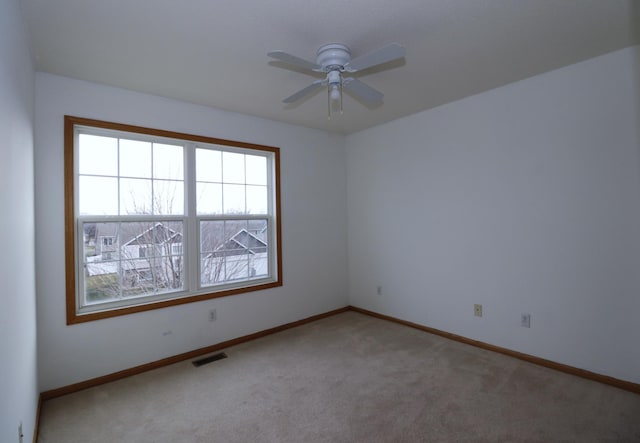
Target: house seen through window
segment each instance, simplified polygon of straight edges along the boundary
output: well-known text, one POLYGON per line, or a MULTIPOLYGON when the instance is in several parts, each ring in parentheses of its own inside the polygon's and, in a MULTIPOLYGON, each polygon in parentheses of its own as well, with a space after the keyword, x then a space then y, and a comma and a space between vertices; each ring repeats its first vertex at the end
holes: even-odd
POLYGON ((279 149, 274 148, 71 117, 65 117, 65 160, 74 174, 66 176, 67 254, 72 254, 73 265, 67 257, 67 310, 69 323, 85 321, 281 285, 279 209, 279 149))

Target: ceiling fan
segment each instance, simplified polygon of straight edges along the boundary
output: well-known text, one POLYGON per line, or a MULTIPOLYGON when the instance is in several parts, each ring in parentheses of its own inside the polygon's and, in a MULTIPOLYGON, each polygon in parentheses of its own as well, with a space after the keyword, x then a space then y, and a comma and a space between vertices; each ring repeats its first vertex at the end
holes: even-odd
POLYGON ((404 47, 396 43, 392 43, 366 54, 352 59, 350 50, 346 45, 338 43, 323 45, 318 49, 315 63, 300 58, 282 51, 273 51, 266 54, 270 57, 312 72, 326 73, 326 77, 315 81, 310 85, 284 99, 283 103, 293 103, 316 92, 326 86, 328 90, 329 112, 330 118, 331 108, 338 109, 342 112, 342 94, 345 90, 369 106, 375 106, 382 103, 383 94, 354 77, 343 77, 344 72, 350 74, 402 58, 407 54, 404 47))

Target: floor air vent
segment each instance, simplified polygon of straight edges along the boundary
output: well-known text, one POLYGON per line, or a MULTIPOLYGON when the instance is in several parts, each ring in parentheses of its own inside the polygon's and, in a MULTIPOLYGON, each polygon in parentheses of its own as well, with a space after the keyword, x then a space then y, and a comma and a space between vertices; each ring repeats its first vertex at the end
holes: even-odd
POLYGON ((227 358, 228 356, 223 352, 194 361, 191 363, 196 367, 197 367, 216 361, 227 358))

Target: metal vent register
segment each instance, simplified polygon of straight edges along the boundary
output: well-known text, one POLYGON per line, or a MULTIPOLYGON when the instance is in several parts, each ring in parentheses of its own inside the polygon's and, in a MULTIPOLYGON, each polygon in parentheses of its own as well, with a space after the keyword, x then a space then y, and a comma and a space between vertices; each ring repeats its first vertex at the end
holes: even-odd
POLYGON ((216 354, 197 360, 193 361, 192 363, 195 367, 199 367, 206 364, 223 359, 227 358, 228 356, 223 352, 221 353, 216 354))

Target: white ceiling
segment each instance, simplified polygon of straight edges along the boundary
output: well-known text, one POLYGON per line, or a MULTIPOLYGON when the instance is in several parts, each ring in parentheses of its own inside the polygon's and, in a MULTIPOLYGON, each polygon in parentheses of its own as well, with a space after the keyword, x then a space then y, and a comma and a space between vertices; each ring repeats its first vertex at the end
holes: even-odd
POLYGON ((640 42, 640 0, 319 0, 22 0, 25 16, 29 27, 37 70, 173 98, 280 121, 347 134, 640 42), (327 119, 327 96, 321 92, 291 107, 280 101, 316 79, 266 57, 269 51, 282 50, 314 62, 318 46, 335 42, 347 44, 355 57, 395 41, 407 47, 406 59, 360 73, 359 78, 385 94, 384 104, 371 110, 348 96, 344 100, 344 114, 327 119))

